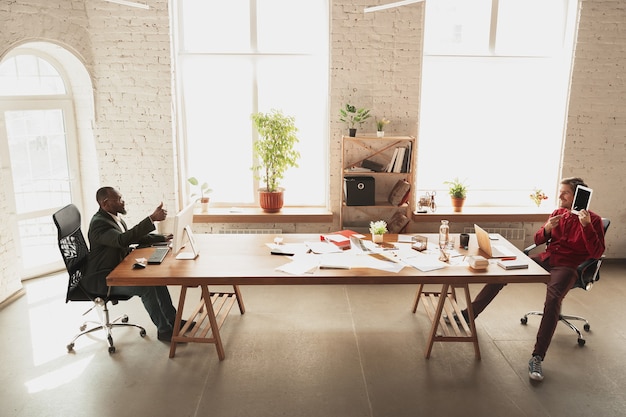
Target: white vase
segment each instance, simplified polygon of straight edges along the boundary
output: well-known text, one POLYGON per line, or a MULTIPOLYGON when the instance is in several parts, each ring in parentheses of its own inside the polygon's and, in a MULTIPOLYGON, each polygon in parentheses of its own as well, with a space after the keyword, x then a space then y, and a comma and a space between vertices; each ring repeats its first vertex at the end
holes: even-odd
POLYGON ((383 242, 383 234, 373 234, 372 237, 372 241, 375 243, 379 243, 383 242))
POLYGON ((377 137, 384 137, 384 131, 377 131, 376 133, 377 137))

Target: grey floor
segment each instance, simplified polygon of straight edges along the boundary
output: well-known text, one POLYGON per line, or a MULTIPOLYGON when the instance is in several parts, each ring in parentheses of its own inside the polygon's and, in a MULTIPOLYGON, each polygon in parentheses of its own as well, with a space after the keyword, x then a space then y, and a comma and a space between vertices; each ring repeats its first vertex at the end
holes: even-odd
MULTIPOLYGON (((242 317, 234 307, 222 330, 227 359, 219 362, 214 345, 192 344, 179 346, 175 359, 168 359, 169 346, 156 340, 156 332, 137 297, 112 308, 114 312, 127 312, 132 320, 146 326, 149 335, 142 339, 135 330, 120 329, 115 332, 117 352, 111 356, 100 336, 82 337, 76 344, 75 353, 67 354, 66 345, 76 331, 87 304, 77 303, 64 304, 65 274, 28 281, 25 295, 0 311, 0 352, 0 416, 257 416, 361 416, 365 417, 402 416, 626 416, 626 337, 624 314, 626 262, 605 262, 601 279, 590 293, 576 289, 567 296, 563 310, 587 316, 592 327, 584 347, 577 346, 575 333, 559 324, 544 365, 545 379, 541 384, 528 380, 527 365, 539 320, 531 317, 526 327, 518 321, 525 310, 542 307, 544 284, 510 284, 477 320, 482 360, 476 360, 470 343, 436 343, 430 359, 423 358, 429 324, 422 308, 415 315, 410 312, 415 286, 311 286, 241 287, 248 312, 242 317)), ((176 303, 179 290, 171 288, 176 303)))

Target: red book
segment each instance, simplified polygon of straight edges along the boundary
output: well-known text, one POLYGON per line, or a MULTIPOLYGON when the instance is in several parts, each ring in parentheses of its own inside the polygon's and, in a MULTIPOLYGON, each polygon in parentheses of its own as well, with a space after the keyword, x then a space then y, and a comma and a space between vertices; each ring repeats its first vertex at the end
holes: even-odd
POLYGON ((327 241, 332 243, 344 250, 350 249, 351 245, 350 244, 350 236, 357 234, 357 232, 350 230, 343 230, 335 232, 323 235, 320 235, 320 241, 327 241))

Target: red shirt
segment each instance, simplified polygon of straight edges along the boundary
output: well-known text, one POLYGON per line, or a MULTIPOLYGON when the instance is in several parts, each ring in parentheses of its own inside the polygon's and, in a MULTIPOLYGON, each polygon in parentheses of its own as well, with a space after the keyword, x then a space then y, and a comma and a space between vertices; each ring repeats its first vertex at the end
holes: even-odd
POLYGON ((550 265, 555 266, 567 266, 575 268, 584 261, 591 258, 600 258, 605 251, 604 234, 604 229, 601 217, 590 211, 591 219, 591 224, 585 227, 583 227, 577 215, 571 213, 569 209, 559 208, 552 213, 550 217, 560 214, 563 215, 557 226, 553 227, 550 236, 546 237, 544 233, 545 224, 537 231, 534 237, 534 241, 538 245, 551 241, 544 252, 540 254, 540 259, 543 260, 550 258, 550 265))

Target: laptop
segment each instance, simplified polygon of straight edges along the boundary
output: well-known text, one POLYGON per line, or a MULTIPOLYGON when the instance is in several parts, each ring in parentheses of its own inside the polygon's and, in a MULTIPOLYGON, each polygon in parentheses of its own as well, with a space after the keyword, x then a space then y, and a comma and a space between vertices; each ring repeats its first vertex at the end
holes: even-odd
POLYGON ((490 240, 488 232, 483 229, 474 223, 475 232, 479 247, 483 252, 487 254, 489 258, 507 258, 509 257, 516 258, 516 253, 510 249, 504 246, 500 245, 493 245, 490 240))

